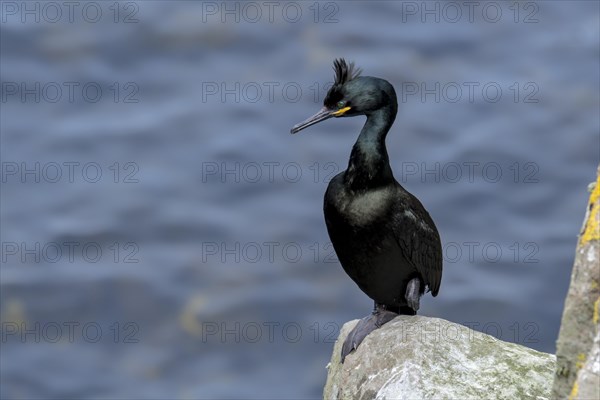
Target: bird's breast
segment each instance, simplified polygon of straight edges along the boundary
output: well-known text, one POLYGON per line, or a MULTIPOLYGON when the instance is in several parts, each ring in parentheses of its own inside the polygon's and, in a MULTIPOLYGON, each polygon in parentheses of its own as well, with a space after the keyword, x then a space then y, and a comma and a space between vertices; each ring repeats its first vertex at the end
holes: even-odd
POLYGON ((337 185, 333 187, 330 187, 325 199, 325 217, 337 220, 338 226, 344 225, 348 225, 354 228, 368 227, 384 217, 389 211, 392 200, 392 195, 390 189, 385 187, 374 189, 359 193, 354 193, 341 186, 337 185))

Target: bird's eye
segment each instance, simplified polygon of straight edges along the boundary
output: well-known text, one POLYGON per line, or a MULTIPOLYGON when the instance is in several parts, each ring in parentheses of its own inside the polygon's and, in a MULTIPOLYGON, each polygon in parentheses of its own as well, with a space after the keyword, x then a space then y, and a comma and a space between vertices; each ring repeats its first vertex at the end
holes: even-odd
POLYGON ((340 101, 337 103, 337 107, 339 108, 343 108, 345 104, 345 101, 340 101))

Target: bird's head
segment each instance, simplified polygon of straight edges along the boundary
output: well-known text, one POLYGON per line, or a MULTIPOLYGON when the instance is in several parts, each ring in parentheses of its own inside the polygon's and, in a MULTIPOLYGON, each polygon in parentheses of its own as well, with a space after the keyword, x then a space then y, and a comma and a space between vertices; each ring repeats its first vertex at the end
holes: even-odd
POLYGON ((388 107, 395 115, 397 108, 397 100, 393 86, 384 79, 366 76, 360 76, 360 69, 355 69, 353 63, 347 64, 343 58, 334 60, 335 82, 328 92, 324 100, 324 106, 320 111, 306 120, 296 125, 290 131, 294 134, 312 125, 333 117, 347 117, 361 115, 368 115, 383 108, 388 107))

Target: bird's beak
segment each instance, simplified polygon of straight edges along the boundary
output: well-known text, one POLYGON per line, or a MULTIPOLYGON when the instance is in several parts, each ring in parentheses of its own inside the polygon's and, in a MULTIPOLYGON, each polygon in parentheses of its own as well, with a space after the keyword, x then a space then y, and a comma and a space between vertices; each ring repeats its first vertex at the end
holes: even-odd
POLYGON ((310 126, 335 116, 336 111, 328 109, 327 107, 323 107, 319 112, 300 123, 295 125, 289 133, 294 134, 310 126))

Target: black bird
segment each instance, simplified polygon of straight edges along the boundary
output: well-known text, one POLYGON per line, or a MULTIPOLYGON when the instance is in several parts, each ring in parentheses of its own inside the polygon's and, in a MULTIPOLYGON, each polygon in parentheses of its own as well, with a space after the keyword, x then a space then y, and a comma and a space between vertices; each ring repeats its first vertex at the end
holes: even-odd
POLYGON ((291 129, 292 135, 327 118, 365 115, 367 119, 352 150, 347 169, 334 177, 329 184, 324 199, 324 214, 329 235, 342 267, 363 292, 376 302, 371 315, 362 319, 348 336, 342 347, 342 360, 359 345, 368 333, 381 326, 400 314, 415 315, 419 307, 419 301, 427 286, 433 297, 438 294, 442 275, 442 255, 440 238, 435 224, 419 200, 400 185, 393 176, 385 143, 386 136, 394 121, 398 107, 394 87, 385 80, 375 77, 363 76, 343 59, 334 60, 335 82, 324 99, 324 107, 316 114, 291 129))

